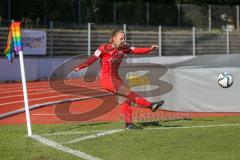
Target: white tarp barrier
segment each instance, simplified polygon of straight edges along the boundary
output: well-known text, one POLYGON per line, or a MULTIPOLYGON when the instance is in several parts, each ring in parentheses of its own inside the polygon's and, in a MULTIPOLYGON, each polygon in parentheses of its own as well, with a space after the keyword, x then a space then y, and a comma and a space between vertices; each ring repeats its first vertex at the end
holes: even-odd
MULTIPOLYGON (((165 74, 159 76, 159 86, 158 90, 161 95, 157 97, 149 94, 155 92, 151 91, 146 95, 155 101, 159 101, 159 98, 165 99, 165 103, 164 108, 168 110, 179 111, 207 112, 240 112, 240 55, 235 54, 233 55, 207 55, 197 56, 189 60, 183 61, 179 63, 176 63, 164 65, 164 68, 160 68, 151 74, 149 79, 154 80, 157 73, 162 71, 158 70, 167 70, 165 74), (234 81, 232 86, 228 88, 223 88, 219 86, 218 81, 218 77, 221 73, 226 71, 233 75, 234 81)), ((155 81, 151 83, 157 84, 155 81)), ((138 61, 136 64, 141 62, 138 61)))

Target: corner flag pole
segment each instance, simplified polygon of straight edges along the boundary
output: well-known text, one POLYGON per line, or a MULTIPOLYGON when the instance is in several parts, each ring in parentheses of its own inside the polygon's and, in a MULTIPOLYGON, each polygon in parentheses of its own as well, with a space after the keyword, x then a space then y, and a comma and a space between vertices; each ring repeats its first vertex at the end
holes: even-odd
POLYGON ((29 106, 28 99, 27 90, 26 81, 25 70, 24 65, 23 52, 21 51, 19 51, 19 56, 20 64, 21 74, 22 84, 24 99, 25 110, 27 125, 28 136, 32 136, 31 122, 30 117, 29 106))
POLYGON ((22 41, 20 27, 20 22, 13 22, 11 25, 12 36, 14 45, 14 48, 15 52, 19 54, 20 67, 21 73, 22 84, 24 100, 25 112, 26 116, 27 126, 28 136, 32 136, 31 122, 30 117, 29 107, 27 91, 26 80, 24 64, 23 54, 22 47, 22 41))

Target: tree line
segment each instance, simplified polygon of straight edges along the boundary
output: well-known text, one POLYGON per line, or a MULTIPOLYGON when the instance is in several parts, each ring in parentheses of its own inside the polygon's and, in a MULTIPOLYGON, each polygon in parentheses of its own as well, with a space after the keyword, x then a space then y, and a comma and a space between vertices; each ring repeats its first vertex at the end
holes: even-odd
POLYGON ((169 25, 176 25, 179 23, 178 20, 177 10, 178 4, 194 4, 202 6, 210 4, 219 5, 237 5, 240 3, 239 0, 160 0, 133 0, 129 1, 125 0, 0 0, 0 21, 8 21, 13 19, 38 23, 47 23, 51 21, 69 23, 87 23, 89 22, 101 24, 123 24, 123 23, 139 25, 145 24, 154 25, 164 24, 169 25))

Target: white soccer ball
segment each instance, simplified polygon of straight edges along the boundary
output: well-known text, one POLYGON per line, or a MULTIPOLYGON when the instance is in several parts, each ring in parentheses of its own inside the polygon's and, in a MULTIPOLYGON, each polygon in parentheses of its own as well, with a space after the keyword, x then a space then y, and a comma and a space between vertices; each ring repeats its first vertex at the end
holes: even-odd
POLYGON ((218 77, 218 83, 221 87, 226 88, 230 87, 233 83, 233 76, 227 72, 225 72, 221 73, 218 77))

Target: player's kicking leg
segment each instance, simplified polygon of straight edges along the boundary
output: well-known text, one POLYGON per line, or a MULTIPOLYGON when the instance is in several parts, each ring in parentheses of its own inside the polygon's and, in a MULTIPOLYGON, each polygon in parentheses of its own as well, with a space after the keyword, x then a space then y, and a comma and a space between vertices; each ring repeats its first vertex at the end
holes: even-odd
POLYGON ((164 102, 162 99, 161 101, 153 103, 152 102, 151 108, 152 112, 158 111, 156 110, 159 109, 164 103, 164 102))

